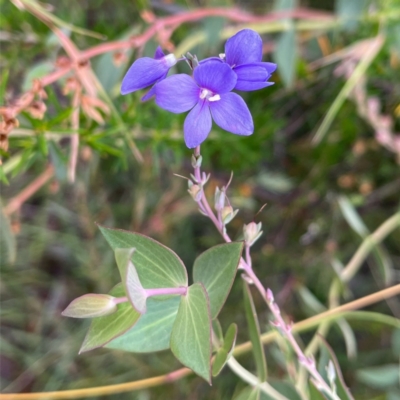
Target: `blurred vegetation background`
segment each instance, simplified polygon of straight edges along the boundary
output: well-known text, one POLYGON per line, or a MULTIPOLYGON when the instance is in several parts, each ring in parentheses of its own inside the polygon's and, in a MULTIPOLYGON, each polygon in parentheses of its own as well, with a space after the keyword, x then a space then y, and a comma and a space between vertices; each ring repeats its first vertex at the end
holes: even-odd
MULTIPOLYGON (((255 134, 247 138, 234 136, 215 127, 202 148, 204 170, 212 174, 206 192, 212 197, 216 186, 226 184, 232 170, 235 176, 229 192, 232 205, 241 210, 228 229, 233 237, 240 238, 244 222, 262 221, 264 234, 253 250, 253 265, 262 282, 274 291, 278 303, 288 318, 299 321, 322 310, 328 303, 328 287, 336 275, 334 266, 346 264, 366 235, 399 210, 400 171, 400 104, 400 4, 399 0, 273 1, 195 0, 47 1, 46 9, 63 22, 61 29, 81 51, 103 42, 98 38, 74 32, 69 24, 105 35, 108 42, 144 32, 153 18, 206 7, 236 7, 258 17, 279 9, 303 9, 321 12, 321 18, 287 18, 265 23, 240 23, 221 17, 208 17, 178 26, 168 44, 178 54, 189 51, 200 59, 222 52, 225 39, 235 30, 248 26, 262 33, 266 61, 278 62, 274 87, 243 94, 255 121, 255 134)), ((61 318, 60 313, 72 299, 89 292, 106 293, 119 279, 112 252, 94 223, 140 232, 158 240, 179 254, 189 269, 197 254, 222 241, 209 220, 199 214, 186 189, 186 182, 173 174, 189 176, 191 152, 183 145, 182 128, 185 115, 174 115, 158 108, 153 102, 140 103, 141 92, 121 97, 118 88, 124 72, 137 56, 152 55, 158 43, 154 38, 137 50, 99 55, 91 60, 103 105, 93 115, 93 108, 82 109, 79 115, 79 156, 74 183, 67 181, 71 134, 72 94, 65 95, 66 76, 45 88, 47 110, 42 116, 26 109, 18 117, 19 125, 8 134, 8 145, 2 147, 1 186, 1 389, 3 393, 59 390, 120 383, 167 373, 181 367, 170 352, 140 355, 102 349, 77 356, 89 321, 61 318), (13 212, 6 207, 50 165, 55 167, 55 175, 13 212), (141 163, 132 152, 132 138, 144 159, 141 163)), ((345 333, 334 326, 326 337, 339 359, 345 379, 356 399, 400 399, 398 372, 400 333, 371 319, 351 322, 345 333)), ((52 29, 35 16, 15 5, 38 4, 30 0, 1 0, 1 105, 8 105, 31 88, 34 80, 50 73, 66 52, 52 29)), ((400 229, 391 234, 343 290, 342 303, 364 296, 400 281, 400 229)), ((244 385, 226 368, 210 387, 195 375, 162 387, 108 396, 117 399, 230 399, 244 385)), ((225 330, 231 321, 239 325, 239 343, 248 340, 242 302, 241 282, 237 279, 220 319, 225 330)), ((285 375, 278 343, 266 346, 270 377, 278 382, 285 375)), ((394 298, 367 309, 400 318, 399 299, 394 298)), ((269 329, 269 316, 259 296, 254 295, 263 333, 269 329)), ((239 359, 250 371, 255 369, 250 353, 239 359)), ((309 332, 298 337, 306 344, 313 336, 309 332)), ((189 70, 182 62, 175 70, 189 70)))

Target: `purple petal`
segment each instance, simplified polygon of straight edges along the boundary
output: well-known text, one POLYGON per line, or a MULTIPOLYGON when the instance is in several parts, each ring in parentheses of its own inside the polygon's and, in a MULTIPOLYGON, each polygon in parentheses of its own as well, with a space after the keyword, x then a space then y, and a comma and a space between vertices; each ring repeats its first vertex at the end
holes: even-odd
POLYGON ((211 91, 216 94, 226 93, 232 90, 236 83, 237 79, 236 75, 232 70, 230 66, 225 63, 211 60, 207 62, 198 66, 194 70, 194 78, 200 87, 211 91))
POLYGON ((274 83, 267 82, 271 75, 269 71, 274 70, 275 64, 269 63, 261 63, 255 63, 242 65, 237 67, 233 68, 234 71, 237 75, 237 82, 235 88, 237 90, 248 91, 257 90, 271 85, 274 83))
POLYGON ((238 95, 234 93, 228 93, 221 96, 221 100, 208 103, 211 111, 212 117, 216 124, 225 130, 235 134, 247 136, 252 134, 254 130, 254 126, 251 114, 244 100, 238 95))
POLYGON ((216 61, 222 63, 224 63, 224 59, 223 61, 220 57, 210 57, 205 59, 204 59, 200 61, 199 60, 199 64, 203 64, 211 61, 216 61))
POLYGON ((207 101, 199 101, 197 104, 190 112, 187 116, 184 123, 184 137, 187 148, 194 148, 201 144, 207 137, 211 129, 212 123, 210 112, 207 101))
POLYGON ((262 39, 258 33, 250 29, 245 29, 240 31, 235 35, 226 41, 225 48, 226 61, 229 65, 234 66, 256 62, 260 62, 262 58, 262 39))
POLYGON ((126 94, 145 88, 155 83, 167 73, 170 67, 162 60, 156 60, 148 57, 144 57, 137 60, 131 66, 123 79, 121 87, 121 94, 125 95, 126 94))
POLYGON ((141 99, 141 101, 146 101, 148 100, 155 95, 155 86, 153 86, 141 99))
POLYGON ((236 90, 243 91, 253 91, 265 88, 274 85, 274 82, 260 82, 240 81, 238 80, 236 85, 234 89, 236 90))
POLYGON ((185 74, 175 74, 161 81, 155 85, 156 104, 162 108, 173 113, 181 113, 189 110, 195 106, 199 99, 200 90, 192 78, 185 74))
POLYGON ((154 59, 160 59, 164 57, 165 55, 160 46, 158 46, 156 50, 154 55, 154 59))

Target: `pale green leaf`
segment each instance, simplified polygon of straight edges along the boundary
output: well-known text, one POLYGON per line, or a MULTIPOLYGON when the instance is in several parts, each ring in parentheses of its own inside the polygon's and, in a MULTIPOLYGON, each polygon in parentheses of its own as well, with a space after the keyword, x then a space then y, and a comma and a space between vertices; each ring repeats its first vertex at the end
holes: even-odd
POLYGON ((90 318, 108 315, 113 313, 117 311, 117 307, 112 296, 104 294, 97 294, 91 293, 79 297, 73 300, 61 314, 66 317, 81 318, 90 318))
POLYGON ((238 395, 234 397, 234 400, 259 400, 260 398, 260 390, 256 388, 248 387, 247 387, 240 391, 238 395))
POLYGON ((163 288, 187 286, 187 274, 184 264, 174 252, 153 239, 140 234, 122 230, 111 229, 99 226, 100 230, 114 250, 122 248, 129 249, 134 248, 136 249, 132 255, 131 260, 137 271, 140 281, 144 288, 148 289, 153 288, 163 288))
POLYGON ((326 358, 325 365, 320 365, 321 371, 323 367, 325 371, 330 361, 332 362, 335 370, 335 375, 334 384, 335 384, 338 397, 342 400, 354 400, 354 399, 347 386, 344 380, 338 361, 334 352, 325 339, 321 336, 319 337, 321 344, 321 348, 329 355, 326 358))
POLYGON ((259 324, 256 311, 250 289, 247 283, 243 279, 244 297, 244 306, 249 330, 249 334, 252 345, 252 349, 257 368, 257 374, 261 382, 265 381, 267 377, 267 367, 265 355, 263 346, 261 341, 259 324))
POLYGON ((172 352, 175 356, 182 364, 191 369, 197 374, 202 377, 211 384, 211 354, 212 350, 211 343, 211 320, 208 297, 204 286, 200 283, 196 283, 189 287, 186 296, 181 296, 181 301, 179 307, 177 316, 173 326, 170 343, 172 352))
POLYGON ((194 282, 201 282, 204 286, 209 297, 211 313, 212 319, 216 318, 225 302, 233 283, 242 253, 243 247, 243 242, 234 242, 215 246, 201 254, 194 262, 193 273, 193 278, 194 282))
POLYGON ((135 248, 126 249, 122 248, 116 248, 115 251, 115 257, 120 273, 122 282, 125 289, 126 294, 133 307, 142 314, 146 313, 146 302, 147 298, 146 293, 141 283, 136 269, 131 261, 130 261, 135 250, 135 248))
POLYGON ((356 376, 359 381, 364 384, 370 387, 377 389, 387 389, 390 387, 396 387, 399 382, 399 365, 395 364, 388 364, 379 366, 360 369, 356 371, 356 376))
POLYGON ((159 299, 149 298, 147 301, 147 311, 129 331, 108 343, 105 347, 109 348, 122 350, 131 352, 144 353, 149 353, 164 350, 169 348, 172 327, 177 314, 180 301, 180 296, 175 296, 168 299, 160 301, 159 299))
POLYGON ((237 332, 237 325, 233 323, 229 326, 224 339, 223 345, 218 351, 215 357, 212 367, 212 374, 214 377, 218 375, 229 359, 232 354, 236 342, 237 332))
MULTIPOLYGON (((100 317, 93 319, 79 353, 85 352, 105 345, 112 340, 126 332, 129 329, 137 322, 141 314, 134 309, 128 301, 117 305, 117 311, 110 315, 100 317)), ((119 284, 110 291, 110 295, 116 297, 122 297, 126 295, 122 284, 119 284)))

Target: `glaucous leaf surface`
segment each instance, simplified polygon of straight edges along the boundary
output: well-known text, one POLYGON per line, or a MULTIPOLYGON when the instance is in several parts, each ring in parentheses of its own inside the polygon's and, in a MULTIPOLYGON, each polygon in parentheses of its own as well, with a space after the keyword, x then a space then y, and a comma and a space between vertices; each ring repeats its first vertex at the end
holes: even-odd
POLYGON ((232 242, 215 246, 201 254, 194 262, 193 273, 193 278, 194 282, 201 282, 204 286, 209 297, 211 314, 212 319, 216 318, 225 302, 233 283, 242 253, 243 247, 243 242, 232 242))
POLYGON ((249 330, 249 334, 252 345, 253 354, 256 362, 257 370, 257 375, 261 382, 265 381, 267 377, 267 368, 264 350, 260 337, 260 331, 259 324, 256 311, 252 297, 250 289, 247 283, 243 279, 244 295, 244 304, 245 312, 249 330))
POLYGON ((147 353, 164 350, 169 348, 172 328, 177 314, 180 301, 180 296, 175 296, 165 300, 161 300, 152 298, 147 299, 147 311, 134 326, 124 334, 113 340, 104 347, 139 353, 147 353))
MULTIPOLYGON (((79 353, 85 352, 105 345, 112 340, 126 332, 129 329, 137 322, 141 314, 135 310, 129 302, 125 302, 117 305, 117 311, 113 314, 96 318, 93 319, 85 338, 80 350, 79 353)), ((118 284, 110 291, 110 295, 116 297, 122 297, 126 295, 122 284, 118 284)))
POLYGON ((141 283, 144 288, 162 288, 187 286, 187 274, 186 269, 182 261, 174 252, 155 240, 140 234, 122 230, 111 229, 99 226, 102 233, 110 245, 114 250, 122 248, 136 248, 131 258, 140 278, 141 283))
POLYGON ((173 353, 178 360, 208 382, 211 383, 211 355, 212 351, 211 342, 211 321, 208 296, 204 286, 200 283, 196 283, 189 287, 186 296, 181 296, 181 299, 177 315, 172 329, 170 345, 173 353))

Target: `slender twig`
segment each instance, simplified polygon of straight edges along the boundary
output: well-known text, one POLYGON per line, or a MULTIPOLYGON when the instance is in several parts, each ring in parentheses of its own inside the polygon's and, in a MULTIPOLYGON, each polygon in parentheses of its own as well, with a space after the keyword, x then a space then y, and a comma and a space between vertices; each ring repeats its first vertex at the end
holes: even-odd
MULTIPOLYGON (((156 386, 175 381, 192 374, 192 371, 186 368, 182 368, 165 375, 121 384, 79 389, 48 392, 26 393, 9 393, 0 395, 0 400, 38 400, 43 398, 56 399, 71 399, 102 396, 143 389, 156 386)), ((345 312, 359 309, 400 294, 400 284, 394 286, 356 300, 319 314, 294 324, 292 328, 293 332, 301 332, 318 325, 320 322, 329 318, 338 318, 345 312)), ((251 350, 253 344, 249 341, 236 346, 233 352, 233 356, 239 356, 251 350)), ((265 345, 274 341, 278 334, 276 331, 271 331, 261 335, 261 340, 265 345)))
POLYGON ((79 145, 79 118, 80 110, 81 90, 81 86, 78 84, 76 90, 73 96, 72 105, 73 111, 71 117, 71 127, 74 132, 71 136, 71 143, 70 156, 69 158, 67 175, 70 183, 74 183, 75 179, 77 162, 78 161, 79 145))
POLYGON ((365 238, 358 249, 349 262, 345 267, 340 274, 340 277, 343 282, 347 282, 351 280, 357 272, 366 258, 374 247, 378 244, 388 235, 395 229, 400 226, 400 212, 397 212, 383 223, 371 234, 365 238))
POLYGON ((19 210, 23 203, 34 194, 52 178, 54 174, 54 167, 50 164, 41 175, 40 175, 34 180, 24 189, 17 195, 15 197, 11 198, 7 205, 4 208, 4 214, 9 215, 19 210))

